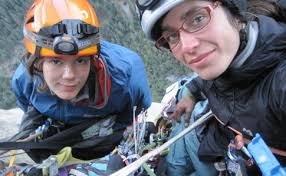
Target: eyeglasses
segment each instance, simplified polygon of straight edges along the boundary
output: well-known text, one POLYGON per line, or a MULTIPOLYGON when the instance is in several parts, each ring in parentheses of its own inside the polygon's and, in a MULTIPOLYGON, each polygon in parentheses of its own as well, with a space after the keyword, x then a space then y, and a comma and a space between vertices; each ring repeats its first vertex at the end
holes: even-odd
POLYGON ((178 30, 170 32, 167 32, 164 34, 156 41, 155 45, 158 49, 165 48, 171 49, 175 48, 178 44, 180 40, 180 30, 182 30, 189 33, 193 33, 201 30, 208 25, 211 20, 211 12, 217 7, 219 3, 215 2, 213 5, 209 5, 192 11, 189 11, 186 15, 184 20, 182 24, 178 30))
POLYGON ((140 19, 140 21, 141 21, 143 13, 144 13, 144 11, 150 8, 159 2, 161 0, 136 0, 136 4, 140 19))

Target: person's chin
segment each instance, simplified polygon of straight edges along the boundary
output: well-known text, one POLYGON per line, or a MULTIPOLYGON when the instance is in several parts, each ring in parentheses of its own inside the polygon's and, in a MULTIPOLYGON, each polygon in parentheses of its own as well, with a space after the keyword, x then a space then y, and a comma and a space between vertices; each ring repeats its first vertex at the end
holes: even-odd
POLYGON ((58 95, 56 94, 60 99, 68 101, 71 100, 76 97, 76 94, 74 93, 70 93, 66 94, 63 94, 65 95, 61 94, 58 95))
POLYGON ((208 73, 197 73, 201 79, 206 80, 210 81, 208 80, 213 80, 218 76, 216 74, 208 73))

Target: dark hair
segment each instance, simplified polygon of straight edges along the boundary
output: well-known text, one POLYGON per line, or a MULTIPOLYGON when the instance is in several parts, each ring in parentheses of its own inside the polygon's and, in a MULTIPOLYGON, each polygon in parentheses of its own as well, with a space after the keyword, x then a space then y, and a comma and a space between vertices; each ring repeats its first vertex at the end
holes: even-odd
POLYGON ((27 52, 22 58, 22 63, 24 64, 27 71, 30 77, 30 79, 33 79, 34 76, 38 76, 41 81, 41 83, 37 88, 37 89, 39 92, 43 92, 49 89, 44 79, 42 74, 42 70, 43 60, 36 56, 31 54, 32 53, 27 52))
POLYGON ((247 11, 254 14, 263 15, 271 17, 277 21, 286 23, 286 7, 284 6, 276 0, 249 0, 248 2, 248 6, 247 11))
MULTIPOLYGON (((231 0, 221 0, 222 6, 226 8, 232 15, 242 21, 247 21, 255 19, 255 15, 262 15, 270 17, 280 22, 286 22, 286 7, 284 6, 276 0, 247 0, 247 6, 245 10, 245 12, 240 12, 228 2, 231 0)), ((218 0, 210 0, 214 2, 218 0)))

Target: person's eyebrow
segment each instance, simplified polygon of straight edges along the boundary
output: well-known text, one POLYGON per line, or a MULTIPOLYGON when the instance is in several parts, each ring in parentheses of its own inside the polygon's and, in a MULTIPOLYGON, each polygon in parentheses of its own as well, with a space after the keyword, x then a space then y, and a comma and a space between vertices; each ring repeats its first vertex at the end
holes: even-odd
MULTIPOLYGON (((195 6, 197 7, 193 7, 191 8, 180 16, 180 21, 184 21, 189 14, 201 8, 204 8, 200 6, 195 6)), ((164 32, 170 32, 175 30, 171 27, 169 26, 162 26, 161 31, 164 32)))
POLYGON ((202 8, 204 8, 200 6, 196 6, 191 8, 183 14, 181 15, 180 20, 185 20, 188 15, 202 8))

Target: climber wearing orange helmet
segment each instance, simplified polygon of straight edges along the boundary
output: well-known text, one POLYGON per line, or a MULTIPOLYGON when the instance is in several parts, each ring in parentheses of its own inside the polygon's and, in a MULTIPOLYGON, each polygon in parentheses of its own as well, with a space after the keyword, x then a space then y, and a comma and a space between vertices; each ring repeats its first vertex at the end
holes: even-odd
POLYGON ((25 149, 34 161, 38 162, 57 152, 65 146, 72 146, 74 157, 82 159, 94 159, 108 154, 120 142, 124 128, 132 123, 133 106, 137 107, 136 115, 143 109, 147 109, 151 103, 151 96, 147 81, 144 65, 140 57, 135 53, 124 47, 101 40, 99 36, 99 22, 95 11, 87 0, 35 0, 27 13, 23 30, 24 36, 24 42, 27 52, 13 77, 12 87, 17 99, 18 104, 25 113, 20 129, 21 135, 15 136, 14 140, 26 137, 45 121, 50 118, 50 126, 41 139, 36 139, 40 145, 25 149))

